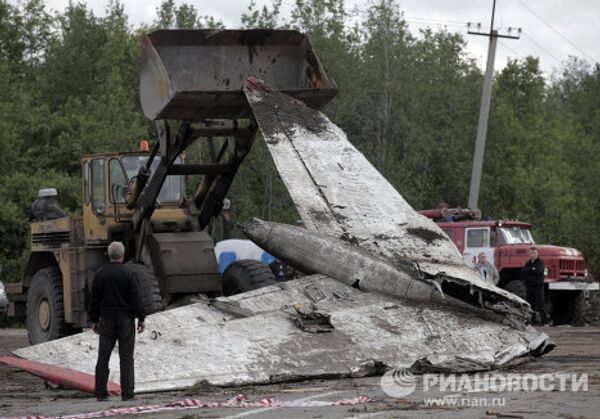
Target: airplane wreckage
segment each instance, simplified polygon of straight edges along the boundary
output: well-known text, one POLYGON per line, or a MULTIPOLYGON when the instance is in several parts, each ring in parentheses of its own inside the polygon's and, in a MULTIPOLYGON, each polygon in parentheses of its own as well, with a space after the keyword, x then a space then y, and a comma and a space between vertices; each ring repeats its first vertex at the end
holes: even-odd
MULTIPOLYGON (((135 351, 136 393, 187 388, 202 380, 215 385, 261 384, 306 378, 379 375, 387 368, 410 368, 415 372, 470 372, 497 369, 523 357, 543 355, 554 347, 548 336, 529 325, 530 305, 516 296, 482 281, 477 273, 465 266, 457 248, 435 223, 417 213, 390 184, 347 139, 345 133, 318 110, 336 94, 336 85, 327 78, 306 36, 294 31, 202 31, 160 31, 143 37, 141 97, 144 111, 151 119, 176 119, 192 123, 203 118, 249 118, 260 130, 279 173, 306 227, 302 228, 255 219, 239 226, 251 240, 274 256, 303 272, 307 276, 227 297, 197 298, 193 304, 152 314, 147 319, 147 331, 138 336, 135 351)), ((15 354, 21 358, 93 375, 99 338, 90 331, 75 335, 17 350, 15 354)), ((110 381, 119 382, 119 360, 116 352, 112 355, 110 381)), ((168 149, 169 144, 161 144, 161 153, 168 149)))

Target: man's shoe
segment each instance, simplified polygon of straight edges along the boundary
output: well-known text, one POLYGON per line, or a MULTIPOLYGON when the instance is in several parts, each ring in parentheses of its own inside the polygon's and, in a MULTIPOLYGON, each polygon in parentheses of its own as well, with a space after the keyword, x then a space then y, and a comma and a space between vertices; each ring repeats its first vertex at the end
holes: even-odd
POLYGON ((133 396, 122 396, 122 401, 126 401, 135 400, 135 397, 133 396))
POLYGON ((96 398, 98 402, 107 401, 108 399, 108 397, 106 396, 97 396, 96 398))

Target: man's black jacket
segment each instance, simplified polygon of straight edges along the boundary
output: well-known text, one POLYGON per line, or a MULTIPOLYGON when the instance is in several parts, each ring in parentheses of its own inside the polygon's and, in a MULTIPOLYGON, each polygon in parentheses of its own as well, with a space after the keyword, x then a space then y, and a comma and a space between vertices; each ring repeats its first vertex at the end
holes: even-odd
POLYGON ((89 317, 92 322, 97 323, 101 317, 108 316, 117 316, 121 315, 138 317, 139 321, 144 321, 145 315, 140 294, 139 284, 135 274, 126 264, 110 262, 104 265, 95 273, 92 285, 91 300, 89 313, 89 317))
POLYGON ((526 284, 535 285, 544 285, 544 273, 545 267, 544 263, 539 257, 534 260, 529 259, 521 270, 521 279, 525 281, 526 284))

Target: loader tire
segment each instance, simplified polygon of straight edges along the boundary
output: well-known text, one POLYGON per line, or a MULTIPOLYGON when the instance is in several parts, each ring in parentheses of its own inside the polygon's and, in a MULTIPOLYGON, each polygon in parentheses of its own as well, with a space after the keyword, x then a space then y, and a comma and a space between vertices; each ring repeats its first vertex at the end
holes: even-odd
POLYGON ((526 286, 524 282, 523 281, 518 279, 514 279, 506 284, 505 289, 505 290, 514 294, 521 298, 521 299, 526 300, 527 294, 526 286))
POLYGON ((230 264, 223 273, 222 286, 224 296, 229 296, 241 293, 260 288, 277 283, 275 277, 269 267, 258 261, 248 259, 246 260, 240 260, 230 264))
POLYGON ((572 326, 584 326, 585 324, 584 314, 585 310, 585 300, 583 291, 574 291, 570 301, 569 313, 570 317, 569 322, 572 326))
POLYGON ((128 264, 135 273, 138 280, 142 302, 145 314, 148 315, 161 311, 163 308, 161 298, 160 289, 158 284, 158 280, 152 269, 145 265, 132 262, 128 264))
POLYGON ((57 339, 71 334, 73 330, 69 325, 65 323, 62 275, 60 269, 57 266, 45 268, 38 271, 34 274, 29 288, 27 293, 26 314, 26 321, 29 340, 32 345, 57 339))

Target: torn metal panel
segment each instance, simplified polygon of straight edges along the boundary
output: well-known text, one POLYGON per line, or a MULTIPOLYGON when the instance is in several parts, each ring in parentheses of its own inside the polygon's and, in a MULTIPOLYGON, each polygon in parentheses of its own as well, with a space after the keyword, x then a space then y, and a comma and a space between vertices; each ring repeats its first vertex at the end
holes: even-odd
MULTIPOLYGON (((282 93, 268 91, 258 82, 246 83, 246 95, 270 151, 297 208, 316 214, 320 217, 333 218, 346 235, 346 239, 366 249, 391 259, 397 258, 421 261, 438 261, 462 265, 462 257, 452 242, 435 223, 417 213, 394 188, 348 140, 344 132, 329 120, 325 115, 282 93), (304 192, 312 186, 320 198, 319 206, 314 206, 314 198, 304 192), (292 164, 296 170, 286 170, 292 164)), ((329 224, 316 223, 316 231, 335 235, 338 231, 330 228, 329 224)))
POLYGON ((420 303, 428 303, 442 306, 447 305, 472 311, 483 317, 523 328, 529 317, 529 310, 523 308, 521 300, 509 298, 504 299, 502 294, 488 295, 486 299, 480 298, 480 292, 473 287, 472 292, 456 292, 457 297, 444 293, 445 282, 440 283, 422 275, 416 264, 403 263, 395 266, 385 260, 333 236, 326 235, 293 226, 255 219, 240 226, 243 232, 259 246, 275 256, 307 273, 318 273, 326 275, 347 285, 359 288, 364 291, 375 291, 389 296, 420 303))
MULTIPOLYGON (((507 315, 521 323, 530 317, 530 305, 513 294, 482 281, 475 271, 466 267, 456 246, 433 221, 417 213, 394 188, 348 140, 344 132, 320 112, 282 93, 269 91, 262 83, 250 78, 245 87, 247 97, 280 174, 298 210, 309 228, 334 236, 383 258, 395 267, 414 266, 420 276, 439 284, 445 294, 473 305, 507 315)), ((323 272, 313 268, 312 272, 323 272)))
POLYGON ((318 333, 331 332, 335 329, 331 322, 331 315, 323 311, 317 309, 314 305, 306 306, 298 304, 294 305, 295 313, 291 315, 291 317, 295 324, 303 331, 310 333, 318 333))
POLYGON ((240 226, 243 232, 258 245, 279 258, 297 267, 304 272, 324 274, 345 284, 366 291, 376 291, 394 297, 419 302, 453 305, 462 308, 466 307, 464 303, 449 296, 444 296, 440 287, 434 282, 421 276, 416 265, 407 263, 395 267, 387 261, 333 236, 324 235, 293 226, 255 219, 240 226))
MULTIPOLYGON (((450 371, 470 371, 496 368, 530 352, 529 344, 538 339, 545 341, 547 336, 538 332, 522 331, 494 322, 479 319, 468 313, 448 308, 425 307, 379 294, 363 292, 321 275, 315 275, 218 300, 237 305, 253 316, 238 318, 222 312, 205 302, 151 315, 147 319, 148 332, 138 335, 135 351, 137 393, 185 388, 203 379, 214 385, 244 385, 325 376, 356 376, 376 373, 376 366, 382 364, 395 367, 416 367, 425 363, 450 371), (295 304, 315 307, 329 315, 333 331, 326 333, 306 333, 296 326, 290 316, 295 304)), ((96 358, 98 337, 89 331, 81 334, 14 351, 18 356, 93 374, 96 358)), ((118 354, 116 350, 111 360, 111 381, 119 382, 118 354)))

